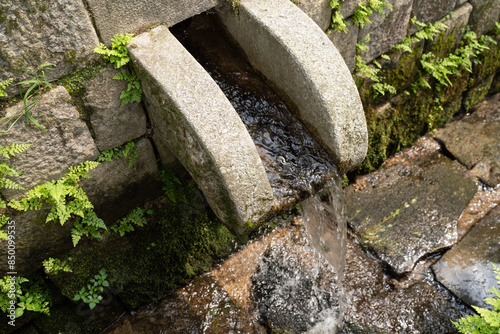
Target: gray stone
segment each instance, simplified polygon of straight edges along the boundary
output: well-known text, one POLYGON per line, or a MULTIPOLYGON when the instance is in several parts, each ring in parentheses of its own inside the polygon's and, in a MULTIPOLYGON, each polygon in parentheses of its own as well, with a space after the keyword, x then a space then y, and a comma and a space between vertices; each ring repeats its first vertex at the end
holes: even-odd
POLYGON ((305 13, 324 31, 329 27, 331 19, 332 13, 332 9, 330 5, 330 0, 298 0, 296 4, 301 10, 305 13))
POLYGON ((368 3, 368 0, 345 0, 340 2, 341 8, 341 13, 345 19, 346 18, 347 18, 354 14, 355 10, 358 9, 360 3, 368 3))
POLYGON ((496 21, 500 21, 500 1, 496 0, 469 0, 470 4, 474 7, 471 16, 470 23, 472 30, 476 32, 479 36, 494 29, 496 21))
POLYGON ((472 7, 468 2, 454 11, 452 16, 442 20, 441 22, 447 26, 446 30, 439 34, 431 41, 426 41, 426 51, 429 51, 439 57, 446 57, 453 52, 460 42, 464 33, 469 20, 470 15, 472 11, 472 7))
POLYGON ((473 227, 460 243, 445 254, 433 267, 437 279, 449 289, 457 296, 468 304, 483 307, 487 307, 483 300, 494 296, 487 291, 492 287, 497 285, 491 262, 500 267, 500 206, 498 206, 473 227))
POLYGON ((356 46, 357 40, 357 36, 359 31, 359 27, 353 24, 349 18, 346 22, 348 31, 347 33, 331 30, 326 34, 336 47, 342 56, 351 74, 354 70, 355 66, 356 46))
POLYGON ((500 183, 500 139, 498 135, 500 132, 500 93, 493 98, 482 102, 475 106, 477 111, 459 121, 450 123, 444 128, 440 130, 435 134, 436 138, 443 142, 447 150, 463 164, 469 168, 473 174, 489 185, 494 186, 500 183))
POLYGON ((392 0, 388 1, 393 7, 392 12, 387 8, 384 9, 385 16, 377 12, 370 16, 371 23, 360 29, 358 37, 358 41, 365 41, 366 36, 370 35, 370 41, 365 44, 370 48, 361 54, 364 61, 369 62, 390 50, 395 45, 401 42, 406 36, 411 14, 412 4, 412 0, 392 0))
POLYGON ((190 173, 201 189, 217 216, 236 233, 243 234, 248 232, 252 224, 260 221, 272 210, 274 201, 271 188, 256 148, 239 116, 218 86, 207 73, 163 25, 148 33, 142 34, 129 50, 135 67, 143 85, 148 111, 155 133, 155 139, 160 141, 158 148, 166 146, 172 151, 190 173))
POLYGON ((453 11, 456 5, 457 0, 441 0, 437 1, 433 0, 414 0, 412 13, 412 17, 416 16, 417 20, 426 24, 431 23, 437 21, 441 19, 446 15, 453 11))
POLYGON ((340 54, 328 38, 314 22, 288 0, 273 1, 271 6, 268 0, 241 0, 239 16, 235 17, 228 9, 221 8, 220 15, 222 22, 232 36, 244 51, 251 64, 267 78, 295 108, 301 120, 326 149, 342 173, 353 168, 362 162, 366 154, 367 146, 367 135, 366 122, 359 94, 348 69, 340 54))
POLYGON ((101 39, 104 43, 109 45, 112 37, 117 34, 133 33, 137 34, 143 32, 148 28, 162 24, 170 27, 188 18, 213 8, 217 4, 217 0, 169 0, 153 1, 143 0, 139 1, 135 0, 110 0, 106 1, 96 0, 89 0, 87 1, 101 39))
POLYGON ((85 98, 86 106, 90 107, 91 111, 90 120, 95 136, 95 143, 100 151, 107 150, 119 146, 129 140, 138 138, 146 133, 146 115, 141 105, 137 103, 130 103, 121 107, 120 93, 127 88, 127 82, 123 80, 117 80, 113 79, 114 75, 121 71, 110 66, 99 74, 93 79, 86 83, 86 90, 87 94, 85 98))
MULTIPOLYGON (((41 210, 16 213, 11 217, 15 222, 16 240, 16 257, 15 270, 19 276, 26 276, 42 267, 42 261, 50 257, 72 248, 73 247, 70 232, 73 224, 68 223, 62 226, 57 222, 53 222, 45 223, 46 218, 49 210, 46 207, 41 210)), ((0 256, 5 259, 7 258, 8 246, 7 242, 3 240, 0 243, 0 256)), ((7 261, 0 262, 0 271, 3 273, 10 271, 7 265, 7 261)), ((6 230, 7 225, 2 229, 6 230)))
POLYGON ((466 170, 459 164, 444 157, 436 150, 440 147, 430 139, 418 146, 406 151, 395 158, 398 163, 390 163, 388 167, 359 179, 346 189, 347 211, 348 221, 360 238, 361 243, 372 249, 399 274, 411 271, 417 261, 427 254, 454 245, 457 240, 457 223, 461 214, 476 192, 477 188, 471 177, 466 175, 466 170))
MULTIPOLYGON (((23 117, 16 122, 8 133, 4 135, 4 145, 33 143, 28 150, 11 159, 9 163, 24 174, 15 178, 16 182, 27 190, 39 184, 62 177, 69 167, 77 165, 85 160, 96 160, 98 152, 87 126, 84 122, 80 120, 78 112, 71 103, 71 99, 65 88, 60 86, 42 95, 39 102, 32 110, 32 115, 47 131, 43 131, 34 125, 28 125, 23 117)), ((19 190, 2 189, 1 193, 7 199, 19 198, 24 191, 19 190)), ((7 115, 19 114, 24 112, 22 102, 6 110, 7 115)))
POLYGON ((156 159, 151 143, 147 138, 143 138, 136 142, 135 147, 139 152, 136 160, 130 166, 128 157, 108 162, 104 162, 94 169, 90 171, 90 179, 83 179, 80 183, 90 200, 94 205, 96 213, 100 217, 106 221, 111 222, 126 215, 133 207, 140 205, 153 197, 161 195, 161 187, 157 179, 159 175, 156 159))
POLYGON ((456 333, 456 330, 450 320, 456 321, 464 315, 459 306, 446 297, 432 285, 428 284, 422 272, 416 272, 410 276, 399 280, 388 277, 382 264, 371 256, 365 253, 360 245, 348 239, 344 285, 346 297, 344 315, 344 330, 341 334, 382 333, 456 333))
MULTIPOLYGON (((57 79, 73 71, 77 68, 82 68, 92 59, 97 57, 92 51, 98 44, 98 39, 89 17, 81 0, 27 1, 18 1, 0 0, 0 81, 10 78, 14 78, 14 83, 29 78, 24 72, 18 69, 21 65, 16 58, 25 62, 28 67, 35 68, 43 63, 48 62, 56 65, 50 70, 46 70, 45 73, 50 81, 57 79)), ((9 97, 19 92, 18 87, 12 86, 7 90, 9 97)))

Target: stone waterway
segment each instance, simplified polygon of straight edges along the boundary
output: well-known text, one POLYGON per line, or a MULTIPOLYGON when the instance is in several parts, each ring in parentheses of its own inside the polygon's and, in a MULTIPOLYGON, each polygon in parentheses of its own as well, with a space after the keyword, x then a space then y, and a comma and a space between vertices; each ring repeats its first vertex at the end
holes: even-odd
POLYGON ((236 48, 230 44, 218 27, 213 17, 209 15, 200 15, 179 24, 171 29, 177 38, 215 80, 239 115, 253 139, 266 170, 278 208, 288 207, 297 201, 303 199, 316 191, 330 178, 336 175, 336 169, 327 153, 312 137, 301 122, 294 117, 288 107, 242 57, 236 48))

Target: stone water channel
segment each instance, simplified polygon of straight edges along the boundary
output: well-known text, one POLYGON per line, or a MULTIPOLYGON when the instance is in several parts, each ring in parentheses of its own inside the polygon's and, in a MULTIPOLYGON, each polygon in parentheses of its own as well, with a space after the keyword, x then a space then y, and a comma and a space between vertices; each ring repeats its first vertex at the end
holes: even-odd
MULTIPOLYGON (((417 141, 414 146, 389 159, 379 171, 355 179, 344 191, 340 191, 340 179, 336 177, 318 194, 302 203, 300 207, 281 215, 273 221, 278 227, 249 243, 219 266, 156 304, 152 304, 136 312, 125 314, 103 333, 336 333, 456 333, 451 321, 473 312, 469 305, 485 306, 482 301, 495 281, 490 262, 500 264, 500 156, 500 94, 475 106, 473 114, 459 116, 442 129, 417 141), (349 224, 348 237, 345 236, 344 216, 349 224), (343 278, 343 287, 337 284, 343 278), (345 200, 347 212, 343 211, 345 200)), ((232 63, 227 60, 232 52, 226 49, 222 66, 208 69, 228 96, 237 91, 233 104, 265 105, 249 92, 246 100, 240 90, 240 82, 254 82, 255 78, 231 67, 232 63), (220 74, 220 67, 224 67, 233 77, 220 74)), ((173 31, 187 47, 203 49, 203 29, 214 29, 205 18, 176 27, 173 31), (188 29, 195 29, 195 35, 187 38, 185 34, 188 29)), ((247 111, 239 114, 250 129, 252 120, 262 121, 247 111)), ((261 140, 260 145, 265 148, 266 134, 255 134, 261 140)), ((200 57, 199 61, 206 66, 210 62, 200 57)), ((210 40, 208 44, 215 45, 220 41, 210 40)))

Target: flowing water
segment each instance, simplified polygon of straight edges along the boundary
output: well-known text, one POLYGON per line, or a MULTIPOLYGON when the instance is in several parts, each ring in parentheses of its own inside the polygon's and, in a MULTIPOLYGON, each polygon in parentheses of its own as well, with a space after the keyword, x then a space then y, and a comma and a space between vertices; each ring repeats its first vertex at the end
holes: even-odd
POLYGON ((346 240, 346 229, 344 207, 344 196, 338 177, 328 183, 318 194, 302 203, 299 212, 287 213, 275 218, 276 229, 251 241, 240 250, 210 272, 197 278, 187 286, 179 289, 159 303, 150 305, 136 313, 128 313, 107 330, 105 334, 160 333, 188 333, 192 334, 213 333, 285 333, 333 334, 337 332, 342 323, 344 296, 342 281, 346 240))
POLYGON ((288 207, 314 193, 329 179, 336 175, 336 168, 327 153, 313 138, 301 122, 296 119, 286 105, 280 98, 252 68, 251 66, 227 40, 217 26, 211 15, 200 15, 176 25, 171 31, 212 77, 225 94, 241 118, 254 142, 265 167, 277 204, 278 210, 288 207))

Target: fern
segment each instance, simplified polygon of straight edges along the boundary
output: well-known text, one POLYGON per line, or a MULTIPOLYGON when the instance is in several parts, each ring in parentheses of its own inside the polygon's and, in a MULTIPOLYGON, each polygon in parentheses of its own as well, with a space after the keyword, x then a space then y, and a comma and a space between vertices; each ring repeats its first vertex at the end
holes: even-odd
POLYGON ((13 82, 13 78, 11 78, 4 81, 0 82, 0 97, 6 97, 7 95, 6 91, 5 93, 5 88, 7 88, 13 82))
POLYGON ((363 3, 359 3, 358 6, 353 15, 352 18, 353 23, 362 28, 371 23, 370 19, 369 18, 373 13, 373 11, 368 5, 363 3))
POLYGON ((144 226, 147 222, 146 218, 144 217, 144 213, 152 214, 151 212, 141 208, 137 208, 132 211, 125 217, 117 222, 118 223, 110 228, 113 232, 119 233, 121 237, 127 232, 135 231, 134 230, 133 224, 140 227, 144 226))
POLYGON ((102 43, 92 51, 96 52, 94 53, 102 54, 106 60, 110 60, 110 63, 114 64, 115 68, 119 68, 125 65, 130 61, 130 57, 127 49, 126 44, 135 41, 132 34, 124 34, 120 35, 116 35, 112 38, 111 43, 111 49, 109 49, 102 43))
POLYGON ((51 209, 47 217, 46 222, 54 221, 58 220, 62 226, 73 215, 84 218, 86 210, 94 209, 92 204, 83 190, 77 183, 81 178, 89 177, 88 171, 96 167, 100 163, 91 161, 87 161, 75 167, 70 167, 68 172, 62 179, 55 181, 51 181, 35 187, 27 192, 22 200, 12 200, 8 205, 12 208, 20 211, 35 210, 39 210, 44 203, 51 205, 51 209))
POLYGON ((330 5, 332 9, 331 24, 331 28, 332 28, 337 31, 347 33, 348 31, 346 23, 342 14, 341 13, 341 7, 339 1, 340 0, 330 0, 330 5))
POLYGON ((163 189, 168 197, 173 203, 182 202, 188 204, 182 183, 179 180, 171 170, 164 170, 160 172, 160 181, 162 181, 164 185, 163 189))
POLYGON ((94 239, 101 240, 103 236, 100 231, 100 229, 107 231, 107 227, 102 219, 98 218, 95 212, 91 209, 87 209, 82 218, 75 221, 74 226, 71 232, 72 241, 74 246, 76 246, 83 236, 94 239))
POLYGON ((358 8, 355 11, 352 17, 352 22, 362 28, 371 23, 369 18, 374 12, 378 12, 385 17, 384 8, 388 8, 391 12, 393 9, 392 5, 388 3, 384 0, 370 0, 368 4, 362 2, 358 4, 358 8))
POLYGON ((128 141, 126 145, 112 149, 101 152, 97 160, 98 162, 102 162, 116 160, 126 157, 128 157, 129 161, 129 169, 137 159, 140 151, 136 148, 134 142, 128 141))
POLYGON ((113 79, 119 80, 123 80, 127 81, 128 85, 127 84, 127 89, 121 92, 120 99, 122 100, 121 105, 122 107, 129 103, 135 102, 139 103, 141 102, 142 90, 140 81, 136 75, 128 74, 124 71, 123 71, 116 74, 113 79))

